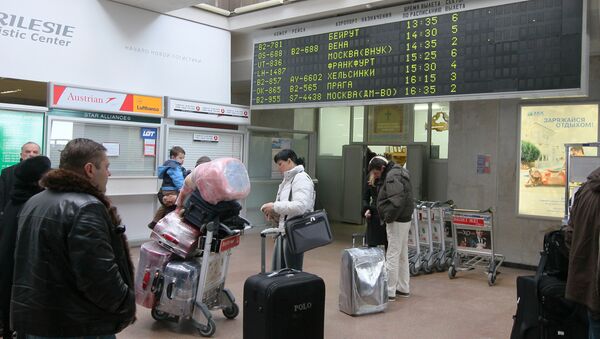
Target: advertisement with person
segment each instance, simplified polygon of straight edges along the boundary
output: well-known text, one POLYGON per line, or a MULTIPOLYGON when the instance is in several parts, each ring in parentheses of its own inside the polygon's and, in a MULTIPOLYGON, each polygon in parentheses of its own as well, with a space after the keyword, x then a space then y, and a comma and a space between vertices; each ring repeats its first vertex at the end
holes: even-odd
MULTIPOLYGON (((519 188, 519 214, 562 218, 564 213, 564 196, 566 181, 566 164, 564 143, 574 143, 593 142, 598 140, 598 104, 593 105, 522 106, 521 110, 519 188)), ((593 155, 590 150, 579 148, 572 148, 569 156, 578 156, 593 155)))
POLYGON ((480 229, 468 229, 456 228, 457 238, 457 245, 458 249, 467 250, 473 250, 487 252, 491 253, 491 237, 490 230, 480 229))

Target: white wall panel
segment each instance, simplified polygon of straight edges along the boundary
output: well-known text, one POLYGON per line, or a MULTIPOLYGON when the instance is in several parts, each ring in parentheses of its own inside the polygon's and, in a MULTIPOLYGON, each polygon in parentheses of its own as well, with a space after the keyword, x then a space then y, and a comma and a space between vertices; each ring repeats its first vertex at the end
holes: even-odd
POLYGON ((102 89, 118 90, 152 95, 181 97, 223 103, 230 103, 230 33, 223 30, 104 0, 2 0, 0 4, 0 50, 4 51, 0 68, 0 75, 4 77, 57 82, 102 89))

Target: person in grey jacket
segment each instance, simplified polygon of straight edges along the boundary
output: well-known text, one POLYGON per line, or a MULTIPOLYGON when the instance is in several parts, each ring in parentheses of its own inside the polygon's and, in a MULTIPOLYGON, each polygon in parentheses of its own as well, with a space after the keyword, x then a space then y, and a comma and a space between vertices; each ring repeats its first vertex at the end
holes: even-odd
MULTIPOLYGON (((311 177, 305 172, 304 165, 304 160, 298 157, 294 151, 289 149, 285 149, 274 155, 274 161, 277 165, 279 170, 283 175, 283 180, 279 187, 277 194, 276 201, 263 204, 261 210, 268 219, 277 222, 279 228, 283 230, 285 220, 294 216, 301 215, 307 212, 313 211, 315 199, 314 187, 311 177)), ((302 270, 303 262, 303 253, 299 254, 292 253, 286 242, 280 237, 274 250, 273 270, 287 267, 302 270)))
MULTIPOLYGON (((370 161, 368 169, 375 179, 379 179, 379 183, 376 204, 381 220, 385 221, 388 241, 388 246, 386 254, 386 268, 388 276, 388 300, 395 300, 396 296, 410 297, 409 278, 408 245, 408 238, 414 206, 411 183, 408 171, 401 166, 380 156, 376 156, 370 161)), ((369 210, 364 214, 368 218, 369 210)))

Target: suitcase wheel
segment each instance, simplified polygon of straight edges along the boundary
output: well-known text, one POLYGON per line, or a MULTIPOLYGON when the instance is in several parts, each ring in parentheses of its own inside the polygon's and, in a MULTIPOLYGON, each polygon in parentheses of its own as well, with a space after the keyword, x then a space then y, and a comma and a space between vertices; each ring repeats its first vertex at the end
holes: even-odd
POLYGON ((211 319, 209 319, 207 325, 201 325, 197 328, 200 335, 204 337, 209 337, 213 336, 216 330, 216 326, 215 322, 211 319))
POLYGON ((151 315, 154 320, 159 321, 167 320, 169 318, 169 314, 165 312, 160 311, 153 308, 151 311, 151 315))
POLYGON ((452 265, 451 265, 448 270, 448 275, 450 280, 451 279, 455 278, 457 272, 454 266, 452 265))
POLYGON ((237 317, 239 313, 239 306, 235 303, 234 302, 231 306, 223 308, 223 310, 222 311, 224 316, 229 319, 233 319, 237 317))
POLYGON ((489 272, 488 275, 488 285, 490 286, 494 286, 496 279, 496 273, 492 272, 489 272))

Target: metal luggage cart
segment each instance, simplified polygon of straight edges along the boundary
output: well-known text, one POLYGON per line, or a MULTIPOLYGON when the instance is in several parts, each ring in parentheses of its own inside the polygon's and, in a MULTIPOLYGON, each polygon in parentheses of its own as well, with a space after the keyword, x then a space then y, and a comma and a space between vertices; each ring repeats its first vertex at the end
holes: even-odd
MULTIPOLYGON (((408 241, 409 267, 409 272, 411 276, 415 276, 420 274, 423 266, 423 261, 418 234, 418 228, 419 230, 418 221, 419 216, 417 206, 413 211, 413 216, 411 222, 411 226, 409 230, 408 241)), ((417 200, 416 205, 421 204, 417 200)))
POLYGON ((454 258, 448 270, 448 275, 450 279, 455 278, 457 271, 465 271, 472 270, 476 268, 483 268, 487 276, 489 286, 494 286, 498 272, 497 270, 501 265, 504 260, 504 256, 500 254, 495 253, 494 249, 493 218, 493 213, 491 208, 485 210, 478 210, 456 209, 452 209, 452 229, 454 248, 454 258))
MULTIPOLYGON (((191 319, 201 336, 208 337, 214 335, 217 326, 210 311, 220 309, 226 318, 233 319, 239 315, 239 308, 231 291, 224 287, 232 248, 239 246, 241 233, 239 230, 231 231, 226 225, 215 222, 209 222, 203 226, 204 234, 199 243, 199 247, 193 257, 201 266, 192 309, 190 314, 182 316, 174 316, 168 313, 153 308, 151 314, 154 319, 158 321, 166 320, 177 322, 183 319, 191 319), (226 227, 232 235, 219 239, 215 236, 215 232, 219 232, 219 227, 226 227)), ((157 288, 157 294, 162 293, 162 285, 157 288)))
POLYGON ((432 246, 433 250, 432 255, 432 261, 430 261, 430 269, 439 272, 446 271, 450 265, 452 260, 452 245, 447 247, 449 240, 451 244, 451 238, 447 239, 445 235, 445 216, 447 210, 453 207, 453 200, 449 200, 444 202, 437 201, 427 203, 428 213, 428 226, 431 237, 432 246))
POLYGON ((449 264, 448 253, 446 249, 446 240, 444 234, 444 218, 445 210, 454 203, 450 200, 445 202, 435 201, 423 201, 417 202, 413 215, 413 224, 411 230, 414 234, 418 234, 418 240, 416 243, 413 235, 409 234, 409 254, 410 274, 415 275, 421 271, 427 274, 437 271, 440 272, 446 270, 449 264))

